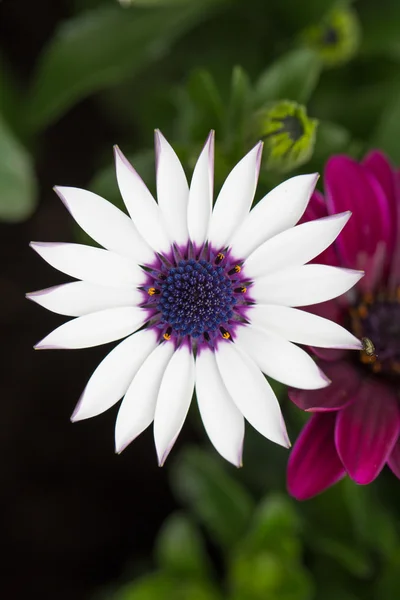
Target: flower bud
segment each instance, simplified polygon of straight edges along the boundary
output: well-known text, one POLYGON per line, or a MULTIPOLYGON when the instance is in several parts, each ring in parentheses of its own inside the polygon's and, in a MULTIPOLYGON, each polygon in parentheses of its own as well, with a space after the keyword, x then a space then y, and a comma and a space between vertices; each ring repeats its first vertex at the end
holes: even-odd
POLYGON ((302 35, 303 44, 317 51, 326 66, 333 67, 344 63, 350 60, 354 55, 358 49, 360 37, 360 28, 358 18, 355 12, 345 5, 334 9, 317 25, 312 26, 305 30, 302 35))
POLYGON ((282 172, 287 172, 307 162, 311 156, 315 145, 316 129, 318 124, 317 120, 308 118, 305 107, 291 101, 283 100, 261 111, 258 116, 258 134, 264 142, 263 162, 266 169, 282 172))

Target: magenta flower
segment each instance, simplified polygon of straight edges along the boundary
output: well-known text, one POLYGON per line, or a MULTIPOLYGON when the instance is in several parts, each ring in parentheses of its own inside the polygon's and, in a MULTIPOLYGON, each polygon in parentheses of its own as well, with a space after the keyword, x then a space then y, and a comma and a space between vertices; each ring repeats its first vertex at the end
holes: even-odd
POLYGON ((399 402, 400 358, 400 178, 380 151, 372 151, 361 164, 346 156, 336 155, 327 162, 324 177, 326 197, 315 191, 303 219, 308 220, 351 209, 353 216, 348 226, 340 235, 335 246, 327 249, 318 258, 318 263, 365 270, 365 277, 347 294, 309 309, 348 328, 359 338, 365 337, 372 341, 376 355, 372 356, 365 351, 357 353, 340 350, 313 349, 318 358, 318 364, 333 382, 328 388, 311 391, 291 389, 289 393, 291 400, 302 409, 314 413, 303 429, 292 450, 288 466, 287 478, 289 493, 301 501, 321 492, 348 474, 357 484, 368 484, 376 478, 387 463, 395 475, 400 479, 400 406, 399 402))

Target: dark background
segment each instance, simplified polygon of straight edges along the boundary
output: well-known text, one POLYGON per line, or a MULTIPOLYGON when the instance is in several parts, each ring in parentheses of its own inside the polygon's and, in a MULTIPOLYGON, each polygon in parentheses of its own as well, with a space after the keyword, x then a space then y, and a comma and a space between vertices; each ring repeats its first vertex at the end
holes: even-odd
MULTIPOLYGON (((0 275, 2 356, 0 385, 1 411, 0 443, 1 473, 0 495, 1 543, 4 553, 1 561, 0 598, 36 597, 78 600, 87 596, 88 591, 112 579, 149 556, 156 531, 173 506, 164 471, 158 468, 150 429, 120 456, 113 453, 114 409, 99 418, 72 425, 69 418, 90 375, 109 348, 104 347, 76 352, 35 352, 32 345, 62 322, 63 318, 31 303, 23 297, 26 292, 61 283, 66 279, 43 262, 28 246, 30 240, 72 240, 72 220, 52 189, 55 184, 85 186, 93 174, 94 157, 99 146, 111 148, 119 136, 100 116, 94 103, 88 99, 39 137, 36 167, 40 186, 39 205, 33 217, 22 224, 0 224, 0 275)), ((0 42, 4 54, 22 80, 30 78, 38 54, 60 20, 69 15, 66 4, 58 0, 4 0, 0 5, 0 42)))

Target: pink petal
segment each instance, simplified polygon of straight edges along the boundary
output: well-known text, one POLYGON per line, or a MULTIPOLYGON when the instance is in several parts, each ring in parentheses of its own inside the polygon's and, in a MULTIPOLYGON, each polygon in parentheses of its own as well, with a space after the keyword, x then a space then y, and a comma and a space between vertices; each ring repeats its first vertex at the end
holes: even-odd
MULTIPOLYGON (((319 191, 315 190, 312 195, 306 210, 299 223, 307 222, 324 217, 329 216, 327 205, 323 195, 319 191)), ((339 257, 334 243, 319 255, 309 262, 312 262, 336 266, 340 266, 339 257)))
POLYGON ((385 194, 387 202, 387 209, 389 213, 389 219, 394 225, 398 210, 398 204, 397 200, 398 196, 396 186, 396 179, 394 170, 388 158, 379 150, 372 150, 364 159, 362 163, 367 169, 377 179, 385 194))
POLYGON ((400 438, 398 438, 396 443, 388 460, 388 465, 392 471, 396 476, 396 477, 400 479, 400 438))
POLYGON ((398 437, 400 425, 400 411, 395 393, 388 387, 369 379, 362 387, 355 401, 341 411, 338 415, 335 432, 335 442, 338 453, 350 477, 359 484, 368 484, 376 478, 382 469, 392 451, 398 437))
POLYGON ((292 450, 289 459, 287 473, 287 487, 290 494, 299 500, 305 500, 320 493, 338 481, 345 475, 345 471, 336 451, 334 440, 334 432, 336 413, 320 413, 312 416, 303 429, 292 450))
POLYGON ((389 275, 388 279, 389 289, 394 291, 400 284, 400 209, 399 205, 400 199, 400 171, 397 171, 395 180, 396 188, 396 196, 397 202, 398 212, 396 220, 396 229, 395 236, 394 247, 391 259, 391 266, 389 275))
POLYGON ((337 245, 347 267, 361 269, 360 258, 364 255, 371 257, 375 252, 380 241, 386 244, 391 232, 390 218, 386 195, 380 184, 367 168, 347 156, 337 155, 328 160, 325 170, 325 187, 329 213, 335 213, 350 210, 354 214, 337 240, 337 245))
POLYGON ((316 412, 336 411, 346 406, 353 401, 360 384, 360 377, 357 370, 348 362, 342 361, 340 362, 318 362, 319 365, 326 375, 332 382, 327 388, 316 390, 309 390, 289 389, 288 393, 291 400, 300 408, 305 411, 316 412))

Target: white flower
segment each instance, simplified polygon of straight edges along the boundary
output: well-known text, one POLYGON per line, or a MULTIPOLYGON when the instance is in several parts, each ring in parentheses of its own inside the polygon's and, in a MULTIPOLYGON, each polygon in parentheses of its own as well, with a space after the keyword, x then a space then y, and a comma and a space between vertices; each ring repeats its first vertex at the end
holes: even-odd
POLYGON ((307 389, 323 388, 330 383, 309 355, 292 342, 313 346, 360 348, 360 341, 337 324, 293 307, 320 303, 344 293, 360 279, 362 272, 321 265, 304 265, 333 242, 351 215, 347 212, 294 227, 304 211, 318 178, 317 174, 294 176, 267 194, 250 212, 257 184, 262 147, 260 142, 230 172, 213 207, 213 160, 214 134, 210 134, 195 166, 190 187, 178 157, 161 133, 155 132, 158 204, 119 148, 115 148, 116 172, 120 191, 131 218, 95 193, 71 187, 54 188, 76 221, 105 250, 78 244, 32 242, 32 247, 52 266, 79 281, 28 294, 28 297, 49 310, 76 318, 60 326, 36 345, 37 349, 90 347, 127 337, 108 354, 93 373, 72 416, 72 422, 98 415, 122 399, 116 423, 116 452, 120 452, 154 421, 154 438, 160 466, 164 463, 185 421, 195 387, 201 417, 211 441, 221 455, 237 466, 241 465, 245 419, 265 437, 286 447, 290 445, 278 401, 263 373, 290 386, 307 389))

